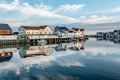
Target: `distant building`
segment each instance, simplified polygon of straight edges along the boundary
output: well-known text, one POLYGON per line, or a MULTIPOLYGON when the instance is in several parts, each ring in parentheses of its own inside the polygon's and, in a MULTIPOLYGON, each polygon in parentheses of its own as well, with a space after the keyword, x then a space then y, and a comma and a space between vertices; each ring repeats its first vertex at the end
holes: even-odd
POLYGON ((19 29, 19 34, 22 35, 26 35, 24 34, 29 35, 36 35, 40 34, 38 35, 43 34, 53 34, 53 30, 50 26, 46 25, 42 26, 21 26, 19 29))
POLYGON ((96 35, 98 37, 103 37, 103 34, 105 33, 101 32, 97 32, 96 35))
POLYGON ((114 30, 114 33, 115 37, 120 37, 120 30, 114 30))
POLYGON ((0 24, 0 35, 12 35, 12 30, 8 24, 0 24))

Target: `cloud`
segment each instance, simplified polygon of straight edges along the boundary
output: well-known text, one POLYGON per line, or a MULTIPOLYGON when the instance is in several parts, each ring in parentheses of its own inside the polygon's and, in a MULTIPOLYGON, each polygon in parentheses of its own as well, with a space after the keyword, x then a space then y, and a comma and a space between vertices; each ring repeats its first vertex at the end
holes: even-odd
POLYGON ((109 8, 101 10, 95 11, 91 11, 83 13, 85 14, 106 14, 119 13, 120 11, 120 7, 116 7, 114 8, 109 8))
POLYGON ((60 61, 56 61, 60 66, 67 67, 71 67, 76 66, 74 67, 78 66, 81 67, 85 67, 84 63, 73 60, 64 60, 60 61))
POLYGON ((19 3, 19 0, 14 0, 13 2, 9 4, 7 3, 1 3, 0 5, 0 9, 4 9, 2 10, 7 11, 16 10, 19 3))
POLYGON ((113 8, 112 10, 109 11, 114 12, 120 12, 120 7, 115 7, 117 8, 113 8))
POLYGON ((69 4, 65 4, 67 5, 63 5, 59 6, 57 10, 53 12, 57 12, 55 13, 60 12, 71 12, 80 10, 86 5, 82 4, 75 4, 71 5, 69 4))
MULTIPOLYGON (((61 20, 60 19, 64 20, 64 22, 73 21, 74 22, 79 21, 75 18, 66 16, 55 13, 54 12, 51 6, 45 5, 44 5, 42 1, 40 5, 31 5, 27 2, 23 2, 22 4, 19 0, 14 0, 13 2, 9 3, 5 2, 7 3, 0 3, 0 11, 4 11, 8 13, 10 12, 14 12, 17 14, 14 14, 19 16, 14 16, 16 17, 11 19, 14 19, 14 21, 19 21, 16 19, 20 19, 25 18, 23 19, 28 18, 26 19, 31 20, 29 18, 36 16, 42 18, 40 17, 45 18, 53 19, 53 18, 57 20, 57 19, 61 20), (17 18, 17 17, 21 16, 21 18, 17 18)), ((13 17, 14 15, 11 15, 11 17, 9 15, 10 18, 13 17)), ((77 10, 77 7, 76 8, 77 10)))
POLYGON ((82 22, 86 24, 90 24, 103 23, 111 23, 120 21, 120 19, 117 18, 117 16, 103 16, 105 15, 100 16, 94 15, 90 15, 92 16, 84 16, 83 18, 83 16, 79 18, 83 19, 84 17, 84 20, 82 22))
POLYGON ((21 7, 20 12, 25 15, 28 16, 32 16, 36 15, 37 16, 41 16, 46 17, 53 18, 66 19, 72 21, 77 19, 74 18, 65 16, 53 13, 54 12, 49 11, 50 7, 49 9, 46 5, 46 7, 41 5, 39 7, 37 6, 38 7, 34 6, 29 5, 27 2, 22 4, 24 5, 22 6, 21 7), (30 12, 25 12, 28 11, 30 12))

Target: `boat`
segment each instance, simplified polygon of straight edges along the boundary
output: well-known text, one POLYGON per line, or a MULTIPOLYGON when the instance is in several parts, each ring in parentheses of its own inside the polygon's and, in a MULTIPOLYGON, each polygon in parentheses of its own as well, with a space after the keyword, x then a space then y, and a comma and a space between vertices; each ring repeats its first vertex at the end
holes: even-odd
POLYGON ((47 44, 47 40, 46 42, 43 38, 42 40, 39 40, 38 43, 39 45, 43 45, 47 44))

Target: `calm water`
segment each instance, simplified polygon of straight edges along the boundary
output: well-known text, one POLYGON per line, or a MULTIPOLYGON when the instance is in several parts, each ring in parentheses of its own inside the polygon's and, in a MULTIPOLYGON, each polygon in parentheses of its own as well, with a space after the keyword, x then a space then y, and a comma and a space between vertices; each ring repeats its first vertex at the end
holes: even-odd
POLYGON ((0 58, 0 80, 120 80, 120 44, 114 44, 113 42, 105 41, 96 41, 95 39, 91 39, 85 42, 73 43, 56 44, 41 46, 30 46, 28 45, 23 47, 15 48, 17 47, 5 48, 0 48, 0 53, 3 52, 13 52, 13 54, 12 55, 8 57, 4 57, 0 58))

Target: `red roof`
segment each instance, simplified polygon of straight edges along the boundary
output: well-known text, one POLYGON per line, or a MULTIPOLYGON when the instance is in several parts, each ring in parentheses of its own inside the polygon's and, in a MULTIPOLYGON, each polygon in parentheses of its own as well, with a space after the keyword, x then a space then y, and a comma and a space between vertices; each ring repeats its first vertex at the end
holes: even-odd
POLYGON ((81 30, 78 28, 71 28, 76 31, 81 30))
POLYGON ((84 29, 80 29, 80 31, 84 31, 84 29))
POLYGON ((81 30, 79 31, 84 31, 84 29, 76 28, 71 28, 76 31, 81 30))
POLYGON ((68 30, 69 33, 73 33, 73 30, 68 30))

